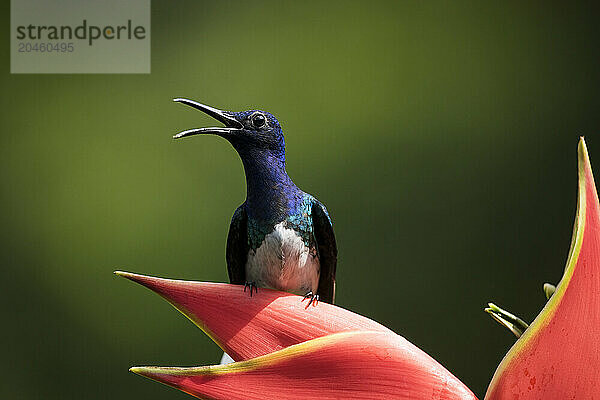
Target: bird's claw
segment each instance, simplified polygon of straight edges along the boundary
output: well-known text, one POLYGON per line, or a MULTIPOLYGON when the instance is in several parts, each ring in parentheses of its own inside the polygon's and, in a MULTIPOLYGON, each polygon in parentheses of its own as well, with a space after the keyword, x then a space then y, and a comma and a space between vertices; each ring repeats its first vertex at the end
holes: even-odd
POLYGON ((310 299, 306 307, 307 309, 312 303, 314 307, 315 306, 316 306, 319 301, 319 295, 317 294, 313 294, 313 292, 311 291, 304 295, 302 302, 306 299, 308 298, 310 299))
POLYGON ((258 290, 258 288, 255 282, 245 282, 244 288, 244 292, 246 292, 246 289, 249 288, 250 290, 250 296, 251 298, 253 294, 253 290, 256 294, 258 290))

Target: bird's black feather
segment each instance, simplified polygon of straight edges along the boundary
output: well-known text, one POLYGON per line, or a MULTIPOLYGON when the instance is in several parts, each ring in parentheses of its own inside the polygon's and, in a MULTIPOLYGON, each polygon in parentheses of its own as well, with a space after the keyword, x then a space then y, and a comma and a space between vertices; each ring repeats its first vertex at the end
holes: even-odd
POLYGON ((245 267, 249 249, 247 223, 247 215, 244 203, 236 209, 231 221, 227 240, 226 255, 226 259, 229 278, 231 284, 246 284, 246 276, 245 267))
POLYGON ((337 258, 337 249, 335 237, 331 221, 325 207, 319 201, 315 200, 312 209, 312 217, 317 248, 320 265, 320 275, 317 293, 319 296, 319 300, 333 304, 335 295, 335 281, 337 258))

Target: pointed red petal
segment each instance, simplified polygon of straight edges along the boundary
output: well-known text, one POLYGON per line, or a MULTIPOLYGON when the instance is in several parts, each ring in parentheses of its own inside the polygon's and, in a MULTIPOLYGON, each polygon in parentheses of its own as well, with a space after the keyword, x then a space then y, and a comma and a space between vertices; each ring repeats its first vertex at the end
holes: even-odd
POLYGON ((236 285, 165 279, 123 272, 115 273, 147 287, 163 297, 199 327, 236 361, 257 357, 304 341, 338 332, 364 330, 387 332, 391 331, 374 321, 339 307, 322 302, 307 307, 308 301, 299 296, 267 289, 260 289, 250 297, 249 292, 244 292, 243 287, 236 285))
POLYGON ((542 311, 522 336, 509 351, 495 373, 485 398, 489 400, 506 399, 587 399, 600 398, 600 207, 585 143, 582 137, 579 147, 579 194, 577 214, 569 258, 563 277, 555 292, 542 311))
POLYGON ((346 332, 311 340, 255 359, 226 365, 192 368, 135 367, 131 371, 179 389, 191 395, 203 398, 236 400, 271 399, 291 400, 296 399, 397 399, 477 400, 467 387, 429 356, 398 335, 378 332, 346 332))

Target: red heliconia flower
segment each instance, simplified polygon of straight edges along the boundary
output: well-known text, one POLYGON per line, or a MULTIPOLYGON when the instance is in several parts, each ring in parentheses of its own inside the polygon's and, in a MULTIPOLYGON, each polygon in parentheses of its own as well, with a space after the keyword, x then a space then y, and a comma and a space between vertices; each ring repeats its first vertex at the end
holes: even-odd
POLYGON ((187 368, 157 367, 133 367, 131 371, 177 388, 194 396, 211 399, 332 399, 400 399, 477 400, 468 388, 432 358, 402 337, 372 320, 336 306, 321 302, 314 306, 302 301, 302 297, 268 289, 261 289, 251 297, 239 285, 172 280, 121 272, 116 273, 143 285, 160 294, 204 331, 236 360, 247 360, 225 365, 187 368))
MULTIPOLYGON (((434 359, 400 336, 374 321, 339 307, 324 303, 309 306, 298 296, 262 288, 252 298, 237 285, 172 280, 122 272, 116 273, 147 287, 163 297, 202 329, 237 362, 225 365, 185 368, 163 367, 133 367, 131 371, 174 387, 197 397, 209 399, 249 400, 258 399, 396 399, 477 400, 472 392, 434 359)), ((600 206, 584 141, 579 144, 579 191, 577 215, 570 252, 563 278, 539 315, 530 326, 492 304, 488 310, 502 323, 521 336, 505 357, 495 373, 486 395, 485 400, 600 399, 600 206)))
POLYGON ((485 396, 486 400, 582 399, 600 399, 600 207, 585 142, 582 137, 578 147, 579 177, 578 206, 570 252, 563 277, 545 307, 507 354, 496 371, 485 396))

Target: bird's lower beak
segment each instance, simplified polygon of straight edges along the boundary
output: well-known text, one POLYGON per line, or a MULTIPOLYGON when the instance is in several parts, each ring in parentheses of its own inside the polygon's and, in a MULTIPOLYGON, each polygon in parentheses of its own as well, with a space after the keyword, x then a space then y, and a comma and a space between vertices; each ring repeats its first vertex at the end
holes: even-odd
POLYGON ((176 98, 174 101, 193 107, 209 115, 225 125, 225 127, 215 127, 197 128, 183 131, 173 136, 176 139, 187 136, 199 134, 206 134, 227 135, 233 132, 238 131, 243 128, 243 125, 238 121, 229 113, 188 99, 180 98, 176 98))

